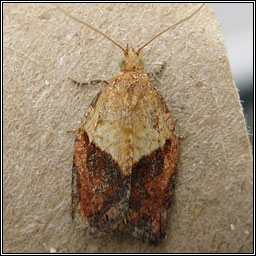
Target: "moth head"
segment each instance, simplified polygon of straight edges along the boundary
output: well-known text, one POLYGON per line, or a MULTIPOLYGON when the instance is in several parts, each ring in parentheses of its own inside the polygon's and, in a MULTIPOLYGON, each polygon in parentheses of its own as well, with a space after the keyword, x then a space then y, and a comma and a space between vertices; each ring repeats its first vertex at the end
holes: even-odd
POLYGON ((139 55, 133 48, 129 48, 127 44, 127 47, 124 53, 124 57, 123 57, 119 60, 119 64, 121 71, 130 71, 143 70, 144 68, 144 62, 143 58, 139 56, 139 55))

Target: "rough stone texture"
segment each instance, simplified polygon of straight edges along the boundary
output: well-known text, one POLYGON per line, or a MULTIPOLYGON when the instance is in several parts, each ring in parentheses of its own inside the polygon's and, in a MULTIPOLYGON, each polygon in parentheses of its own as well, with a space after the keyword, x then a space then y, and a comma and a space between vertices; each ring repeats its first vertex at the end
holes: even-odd
MULTIPOLYGON (((70 19, 50 4, 32 4, 4 3, 4 152, 4 191, 3 212, 4 216, 3 249, 5 253, 48 253, 51 247, 56 248, 57 252, 123 252, 224 253, 253 252, 253 229, 252 157, 242 109, 231 71, 219 26, 209 6, 205 6, 196 16, 160 37, 143 50, 147 71, 157 70, 162 62, 167 60, 168 64, 160 83, 155 84, 163 95, 176 122, 178 134, 186 136, 180 143, 178 170, 175 199, 170 220, 167 239, 156 247, 144 244, 125 233, 95 240, 87 236, 84 231, 71 221, 71 175, 74 135, 66 131, 76 128, 100 86, 77 87, 67 80, 68 75, 83 82, 95 79, 109 79, 118 72, 118 59, 123 56, 120 50, 101 36, 70 19)), ((61 6, 76 16, 100 29, 124 46, 128 43, 137 48, 163 29, 188 15, 200 5, 196 4, 139 4, 135 3, 109 4, 62 4, 61 6)))

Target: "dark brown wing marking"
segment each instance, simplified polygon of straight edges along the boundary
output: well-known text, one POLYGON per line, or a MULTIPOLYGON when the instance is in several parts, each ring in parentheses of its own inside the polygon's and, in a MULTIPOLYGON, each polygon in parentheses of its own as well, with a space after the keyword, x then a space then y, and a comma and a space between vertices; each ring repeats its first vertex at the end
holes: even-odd
POLYGON ((72 214, 73 218, 78 214, 81 220, 86 226, 93 227, 102 232, 109 232, 117 227, 124 217, 124 215, 128 208, 130 192, 130 177, 123 175, 117 163, 113 160, 111 156, 97 147, 94 143, 90 143, 86 132, 79 129, 76 135, 72 183, 72 214))
POLYGON ((163 147, 158 149, 147 156, 143 156, 138 163, 133 166, 131 184, 131 195, 129 209, 129 213, 127 219, 127 227, 135 237, 149 243, 157 244, 165 237, 166 233, 169 212, 173 191, 176 165, 178 157, 177 144, 177 137, 173 135, 173 140, 167 139, 163 147))

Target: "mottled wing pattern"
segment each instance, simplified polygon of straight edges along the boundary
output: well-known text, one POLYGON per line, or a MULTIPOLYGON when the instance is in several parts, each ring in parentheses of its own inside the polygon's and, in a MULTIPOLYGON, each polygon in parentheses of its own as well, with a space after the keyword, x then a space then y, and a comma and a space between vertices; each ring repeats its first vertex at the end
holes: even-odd
POLYGON ((141 240, 156 244, 165 236, 171 197, 173 193, 174 177, 177 160, 177 138, 171 116, 168 111, 167 107, 158 91, 150 83, 145 73, 132 71, 121 73, 115 77, 109 85, 105 86, 92 102, 76 135, 73 172, 72 212, 74 217, 78 217, 85 226, 90 227, 90 231, 108 232, 117 228, 123 220, 128 230, 136 237, 141 240))
MULTIPOLYGON (((80 222, 85 227, 89 227, 88 231, 95 234, 109 233, 117 227, 123 219, 128 207, 130 192, 130 174, 124 174, 116 160, 110 155, 100 143, 101 136, 108 138, 110 131, 102 131, 102 126, 110 127, 112 122, 107 119, 102 120, 101 115, 107 117, 108 108, 105 108, 104 99, 106 90, 104 87, 101 92, 96 96, 88 110, 82 123, 80 128, 77 130, 74 149, 74 158, 72 174, 72 216, 80 222)), ((110 102, 112 98, 108 98, 110 102)), ((107 142, 103 140, 106 144, 107 142)))
MULTIPOLYGON (((204 5, 203 3, 196 11, 159 33, 146 43, 136 50, 128 46, 124 48, 99 30, 69 14, 60 8, 65 14, 100 34, 109 40, 123 51, 124 55, 119 64, 121 72, 106 86, 100 92, 95 98, 87 112, 80 127, 77 131, 76 135, 72 176, 72 216, 79 219, 85 227, 90 227, 92 232, 106 233, 117 228, 126 227, 136 238, 150 243, 157 244, 165 237, 171 200, 174 190, 175 172, 178 159, 178 140, 172 118, 160 93, 153 87, 144 71, 144 62, 140 55, 141 50, 162 34, 193 17, 204 5)), ((68 79, 79 85, 85 85, 88 83, 79 83, 72 79, 68 79)), ((95 84, 101 82, 100 80, 93 80, 95 84)))
POLYGON ((139 101, 132 115, 133 130, 134 134, 133 141, 133 147, 134 161, 132 170, 131 189, 131 193, 127 223, 128 228, 134 236, 143 241, 155 244, 158 244, 166 234, 170 204, 173 193, 176 166, 178 159, 178 139, 174 129, 174 125, 172 118, 164 101, 159 93, 149 82, 145 94, 146 96, 139 101), (143 153, 144 149, 139 153, 140 157, 138 157, 138 153, 136 149, 140 145, 151 149, 151 153, 143 153))

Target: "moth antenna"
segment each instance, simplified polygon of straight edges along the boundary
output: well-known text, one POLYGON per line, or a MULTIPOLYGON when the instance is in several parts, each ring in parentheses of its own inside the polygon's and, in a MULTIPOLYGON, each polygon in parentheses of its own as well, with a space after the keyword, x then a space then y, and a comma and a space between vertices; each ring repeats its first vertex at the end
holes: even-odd
POLYGON ((203 4, 194 12, 189 16, 170 26, 161 32, 156 35, 150 40, 139 48, 136 52, 137 55, 139 55, 141 50, 150 43, 154 40, 160 36, 164 33, 171 29, 172 29, 178 25, 184 22, 192 17, 202 9, 205 4, 205 3, 203 4))
POLYGON ((109 40, 114 44, 117 46, 125 53, 125 49, 120 45, 117 43, 107 35, 102 32, 99 30, 95 28, 91 25, 83 21, 68 13, 63 9, 60 7, 56 5, 55 5, 57 9, 58 9, 66 15, 72 19, 86 26, 100 34, 109 40))

